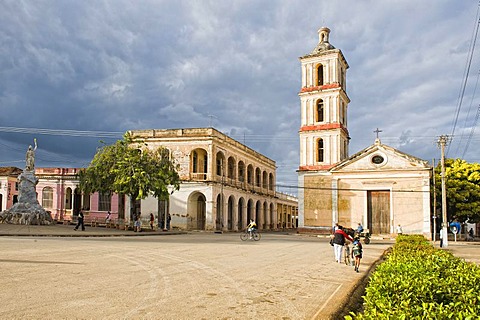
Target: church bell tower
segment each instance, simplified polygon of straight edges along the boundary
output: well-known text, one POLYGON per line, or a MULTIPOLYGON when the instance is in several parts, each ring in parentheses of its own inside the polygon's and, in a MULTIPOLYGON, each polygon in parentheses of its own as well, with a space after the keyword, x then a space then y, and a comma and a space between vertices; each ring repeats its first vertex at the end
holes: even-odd
POLYGON ((324 27, 318 30, 319 40, 318 44, 311 53, 299 58, 301 62, 302 86, 299 94, 301 105, 301 126, 299 131, 300 141, 300 164, 299 171, 323 171, 329 169, 339 162, 348 157, 349 134, 347 127, 347 114, 349 99, 346 93, 346 71, 349 67, 347 62, 341 51, 329 43, 330 29, 324 27))

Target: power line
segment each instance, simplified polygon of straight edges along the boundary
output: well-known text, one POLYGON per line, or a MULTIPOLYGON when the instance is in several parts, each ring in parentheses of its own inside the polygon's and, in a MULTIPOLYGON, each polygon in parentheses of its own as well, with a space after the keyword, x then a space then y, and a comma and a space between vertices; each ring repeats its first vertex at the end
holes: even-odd
POLYGON ((0 127, 0 132, 18 133, 29 134, 52 135, 64 136, 83 137, 113 138, 118 138, 123 136, 124 132, 118 132, 96 131, 86 131, 70 130, 50 129, 32 128, 10 127, 0 127))
MULTIPOLYGON (((475 52, 476 41, 478 33, 478 29, 480 24, 479 14, 480 6, 480 1, 478 7, 477 5, 476 23, 472 37, 471 45, 469 51, 469 55, 467 58, 467 63, 466 68, 464 74, 464 78, 459 95, 458 103, 455 114, 455 118, 453 124, 452 132, 450 136, 452 139, 454 136, 456 127, 464 96, 469 73, 473 56, 474 50, 475 52)), ((447 155, 449 149, 451 144, 447 147, 447 155)))
POLYGON ((480 104, 478 108, 477 107, 477 112, 475 117, 474 122, 471 128, 471 129, 464 151, 462 155, 462 158, 464 158, 467 151, 469 147, 473 135, 475 131, 476 126, 477 126, 480 115, 480 104))
MULTIPOLYGON (((467 113, 466 117, 465 118, 464 128, 468 128, 468 121, 470 117, 470 114, 476 94, 480 77, 480 69, 477 75, 475 85, 471 99, 467 113)), ((462 132, 460 138, 460 140, 457 145, 457 149, 455 153, 456 154, 458 154, 460 148, 463 141, 465 135, 463 131, 462 132)), ((468 148, 469 142, 467 141, 462 157, 464 156, 468 148)), ((470 130, 469 140, 473 134, 472 130, 471 132, 470 130)), ((476 125, 476 123, 474 123, 471 129, 473 129, 476 125)))

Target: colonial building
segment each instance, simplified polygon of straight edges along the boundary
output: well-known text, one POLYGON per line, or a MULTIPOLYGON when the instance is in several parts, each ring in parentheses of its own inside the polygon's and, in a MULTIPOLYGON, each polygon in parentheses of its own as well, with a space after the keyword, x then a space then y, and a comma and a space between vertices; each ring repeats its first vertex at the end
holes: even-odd
MULTIPOLYGON (((180 167, 179 173, 181 180, 180 190, 173 193, 168 201, 159 201, 153 197, 149 197, 136 203, 135 208, 146 223, 151 212, 156 216, 158 225, 164 226, 165 217, 170 214, 172 227, 187 230, 205 230, 232 231, 243 230, 247 225, 249 219, 254 219, 261 230, 272 230, 296 227, 298 207, 297 198, 275 191, 276 166, 274 161, 212 128, 193 129, 151 130, 130 131, 139 140, 145 142, 149 148, 165 147, 180 167)), ((51 212, 52 218, 59 221, 70 220, 82 209, 87 220, 104 219, 110 210, 112 219, 120 219, 121 223, 131 224, 132 215, 124 209, 130 207, 129 199, 115 194, 110 196, 97 193, 90 195, 81 193, 79 189, 78 168, 35 168, 35 175, 40 179, 36 187, 38 201, 46 210, 51 212)), ((15 204, 17 176, 23 171, 18 168, 0 168, 0 203, 3 211, 15 204)))
POLYGON ((0 167, 0 212, 1 212, 13 206, 13 204, 17 202, 18 194, 18 185, 17 178, 22 172, 22 170, 16 167, 0 167))
POLYGON ((333 224, 337 222, 348 227, 355 227, 360 222, 374 234, 394 234, 396 225, 401 225, 404 233, 421 233, 430 238, 430 213, 429 180, 431 169, 427 162, 382 144, 378 137, 374 144, 350 157, 348 150, 350 137, 348 130, 347 113, 350 100, 346 91, 346 72, 349 66, 341 51, 329 43, 329 28, 322 28, 318 31, 319 42, 312 52, 300 58, 302 71, 302 87, 299 94, 301 110, 300 146, 299 187, 299 229, 306 231, 329 232, 333 224))
POLYGON ((109 210, 112 215, 111 219, 117 218, 119 210, 122 210, 118 195, 102 195, 97 192, 91 195, 87 194, 82 194, 78 187, 79 183, 78 173, 81 168, 35 168, 35 174, 39 180, 36 188, 38 201, 46 210, 51 212, 52 218, 59 221, 66 219, 70 219, 74 216, 78 215, 79 211, 83 210, 84 214, 87 219, 97 218, 98 219, 104 219, 109 210))
POLYGON ((158 211, 162 219, 168 212, 172 218, 172 225, 183 229, 194 230, 203 230, 232 231, 242 230, 247 226, 249 219, 254 219, 260 228, 264 230, 295 227, 296 223, 297 209, 297 198, 276 192, 276 166, 274 161, 220 132, 213 128, 196 128, 192 129, 170 129, 129 131, 136 140, 144 142, 150 148, 155 149, 159 147, 165 147, 180 167, 179 174, 182 182, 179 191, 173 192, 168 203, 158 202, 152 198, 141 201, 141 212, 147 214, 158 211))

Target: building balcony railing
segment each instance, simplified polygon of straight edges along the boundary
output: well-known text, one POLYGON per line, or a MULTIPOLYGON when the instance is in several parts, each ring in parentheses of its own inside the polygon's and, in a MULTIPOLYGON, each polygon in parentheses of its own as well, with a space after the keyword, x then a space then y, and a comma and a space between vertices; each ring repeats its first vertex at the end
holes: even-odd
POLYGON ((206 181, 207 179, 207 173, 190 173, 190 176, 191 180, 202 181, 206 181))
MULTIPOLYGON (((267 189, 269 188, 263 185, 260 186, 256 184, 246 182, 246 181, 237 180, 236 178, 227 177, 223 177, 219 175, 215 175, 213 180, 218 183, 223 183, 224 186, 229 186, 257 193, 271 196, 275 196, 275 190, 267 189)), ((191 180, 198 181, 207 181, 207 173, 190 173, 191 180)))

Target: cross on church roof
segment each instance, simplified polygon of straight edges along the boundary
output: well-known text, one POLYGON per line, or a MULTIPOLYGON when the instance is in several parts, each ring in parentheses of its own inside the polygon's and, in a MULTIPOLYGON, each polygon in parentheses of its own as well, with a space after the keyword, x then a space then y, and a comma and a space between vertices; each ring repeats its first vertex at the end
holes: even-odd
POLYGON ((372 132, 376 133, 376 139, 379 139, 379 133, 384 131, 380 130, 378 129, 380 128, 375 128, 377 129, 372 132))

